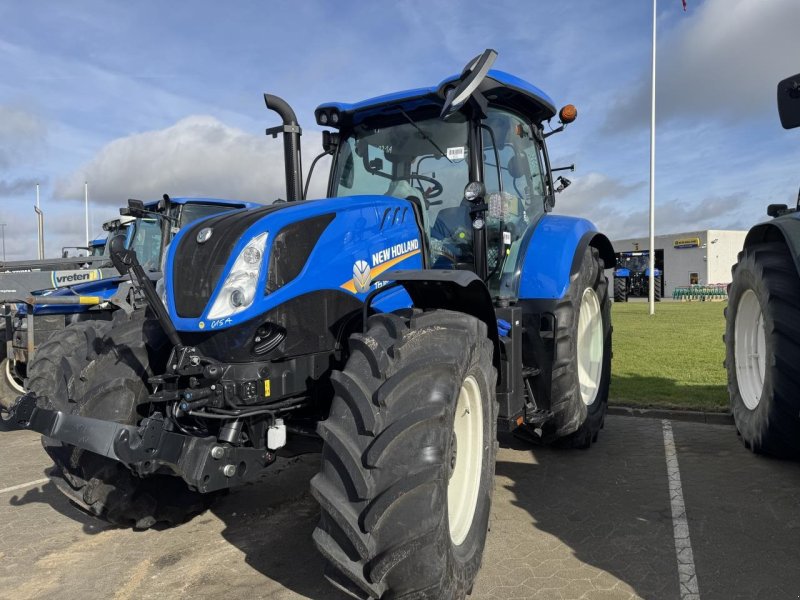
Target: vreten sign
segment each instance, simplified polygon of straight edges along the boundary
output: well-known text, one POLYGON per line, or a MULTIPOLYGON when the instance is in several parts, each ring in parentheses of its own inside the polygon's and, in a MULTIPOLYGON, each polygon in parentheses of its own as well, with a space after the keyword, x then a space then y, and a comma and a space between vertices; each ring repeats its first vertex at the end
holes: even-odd
POLYGON ((695 248, 700 247, 700 238, 684 238, 675 240, 673 245, 675 249, 695 248))

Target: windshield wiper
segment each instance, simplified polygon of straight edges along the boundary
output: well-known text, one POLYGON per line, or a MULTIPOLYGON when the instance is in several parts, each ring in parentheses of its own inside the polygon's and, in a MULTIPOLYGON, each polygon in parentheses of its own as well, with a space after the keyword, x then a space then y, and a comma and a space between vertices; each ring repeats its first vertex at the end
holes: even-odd
POLYGON ((419 127, 407 114, 402 108, 398 107, 400 112, 406 119, 420 134, 423 138, 427 141, 443 156, 452 164, 454 164, 453 162, 441 148, 419 127))

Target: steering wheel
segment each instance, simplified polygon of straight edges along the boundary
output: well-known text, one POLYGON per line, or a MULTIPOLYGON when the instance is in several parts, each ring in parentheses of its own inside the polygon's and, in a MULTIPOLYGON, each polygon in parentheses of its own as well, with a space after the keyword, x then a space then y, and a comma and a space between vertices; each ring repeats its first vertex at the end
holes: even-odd
POLYGON ((437 205, 442 204, 442 201, 432 202, 429 201, 430 198, 435 198, 439 196, 443 193, 443 186, 439 181, 426 175, 413 174, 411 175, 397 178, 393 178, 394 181, 405 180, 411 181, 416 180, 428 182, 434 187, 428 191, 422 191, 422 198, 425 203, 427 209, 432 205, 437 205))

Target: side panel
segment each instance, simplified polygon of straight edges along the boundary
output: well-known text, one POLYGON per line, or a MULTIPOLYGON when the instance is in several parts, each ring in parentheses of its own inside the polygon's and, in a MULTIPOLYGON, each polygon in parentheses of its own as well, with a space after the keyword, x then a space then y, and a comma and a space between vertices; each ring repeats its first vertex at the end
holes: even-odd
POLYGON ((580 252, 588 245, 598 245, 609 269, 613 266, 604 255, 609 254, 605 244, 610 245, 605 237, 598 233, 594 225, 586 219, 566 216, 547 214, 540 220, 528 244, 520 265, 520 278, 518 295, 519 299, 557 299, 563 297, 569 285, 571 275, 579 266, 576 262, 581 256, 580 252))

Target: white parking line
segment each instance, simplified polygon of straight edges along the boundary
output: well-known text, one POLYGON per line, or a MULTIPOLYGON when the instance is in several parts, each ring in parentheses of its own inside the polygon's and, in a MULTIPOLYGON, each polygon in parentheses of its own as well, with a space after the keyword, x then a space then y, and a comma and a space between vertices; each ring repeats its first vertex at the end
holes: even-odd
POLYGON ((700 600, 699 587, 695 568, 685 507, 677 455, 671 423, 667 420, 662 420, 662 425, 670 496, 674 538, 679 578, 680 596, 681 600, 700 600))
POLYGON ((43 479, 41 479, 1 489, 0 490, 0 494, 1 494, 39 485, 49 481, 48 477, 43 479))

